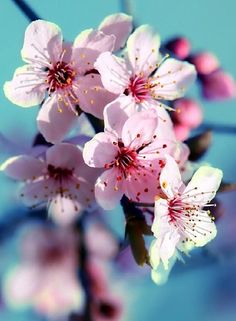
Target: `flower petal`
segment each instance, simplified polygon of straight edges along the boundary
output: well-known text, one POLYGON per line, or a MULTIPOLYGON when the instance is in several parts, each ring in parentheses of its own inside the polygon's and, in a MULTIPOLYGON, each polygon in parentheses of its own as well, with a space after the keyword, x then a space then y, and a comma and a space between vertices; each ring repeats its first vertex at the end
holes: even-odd
MULTIPOLYGON (((36 72, 34 74, 28 65, 24 65, 24 66, 17 68, 15 72, 12 80, 5 82, 4 87, 4 94, 12 103, 22 107, 31 107, 40 104, 44 98, 46 89, 46 85, 44 79, 39 76, 36 72)), ((45 77, 46 80, 46 74, 45 77)))
POLYGON ((15 179, 20 180, 34 179, 37 177, 42 175, 45 164, 41 161, 33 157, 25 155, 22 155, 10 158, 1 165, 0 170, 4 171, 6 175, 7 175, 15 179))
POLYGON ((110 163, 114 161, 118 151, 116 144, 117 144, 117 138, 111 134, 102 132, 95 135, 94 138, 85 144, 83 152, 83 157, 86 164, 91 167, 96 167, 103 168, 105 165, 110 163), (112 143, 114 142, 115 144, 112 143))
POLYGON ((120 138, 121 138, 122 134, 122 129, 124 125, 124 124, 129 117, 130 116, 136 112, 135 103, 131 96, 121 95, 119 97, 107 105, 104 110, 104 123, 105 131, 112 133, 120 138))
POLYGON ((158 267, 157 269, 151 271, 151 277, 154 282, 158 285, 162 285, 166 283, 168 280, 169 275, 176 261, 177 257, 176 255, 175 255, 170 258, 169 263, 168 269, 165 269, 163 264, 161 263, 158 267))
POLYGON ((103 209, 108 210, 114 209, 122 197, 123 194, 121 182, 117 180, 116 170, 110 169, 106 171, 97 179, 97 181, 95 187, 95 196, 98 203, 103 209))
POLYGON ((132 17, 123 13, 119 13, 111 15, 110 15, 105 18, 101 23, 99 27, 99 30, 103 31, 105 34, 109 35, 113 34, 116 38, 115 45, 113 51, 116 51, 120 49, 124 46, 127 39, 133 27, 132 23, 133 21, 132 17))
POLYGON ((66 143, 60 143, 49 148, 46 153, 46 160, 47 164, 50 164, 56 167, 71 169, 79 168, 80 166, 84 164, 81 150, 76 146, 72 144, 66 143))
POLYGON ((62 34, 60 28, 55 24, 47 21, 41 20, 37 20, 30 23, 25 32, 24 44, 21 53, 23 61, 24 60, 27 62, 35 62, 42 66, 44 64, 48 64, 52 62, 57 62, 59 59, 62 52, 62 34))
POLYGON ((67 226, 73 223, 78 217, 80 213, 84 208, 80 203, 75 200, 72 200, 68 198, 62 197, 58 193, 51 201, 48 210, 49 217, 50 215, 56 223, 62 226, 67 226))
POLYGON ((132 66, 134 72, 137 74, 142 73, 140 74, 151 75, 152 71, 156 69, 156 65, 158 61, 159 57, 160 38, 158 34, 155 34, 150 26, 146 25, 141 25, 143 26, 138 27, 134 32, 129 38, 127 42, 128 56, 130 62, 132 66))
POLYGON ((104 107, 109 103, 116 98, 116 95, 106 90, 103 86, 100 75, 92 73, 78 79, 78 83, 74 89, 79 101, 79 105, 82 110, 91 114, 98 118, 103 119, 103 115, 104 107))
POLYGON ((202 206, 209 202, 214 198, 219 187, 222 179, 223 174, 221 170, 219 169, 208 166, 201 166, 195 173, 183 193, 185 196, 184 200, 188 203, 202 206))
POLYGON ((4 299, 8 305, 12 307, 17 308, 29 305, 31 305, 34 297, 39 289, 41 284, 40 279, 40 275, 41 271, 33 265, 29 265, 23 264, 25 265, 19 265, 12 269, 10 271, 6 276, 3 282, 3 293, 4 299))
POLYGON ((37 124, 39 130, 47 141, 52 143, 56 143, 60 142, 64 138, 78 118, 74 112, 66 106, 62 106, 65 107, 59 111, 57 99, 56 95, 51 96, 53 97, 48 97, 41 108, 37 117, 37 124))
POLYGON ((75 40, 73 46, 72 61, 74 61, 74 65, 78 71, 80 75, 84 75, 86 71, 90 70, 94 68, 94 64, 98 56, 103 52, 108 51, 112 51, 114 47, 115 41, 115 35, 107 35, 102 32, 98 30, 88 29, 79 34, 75 40))
POLYGON ((217 230, 215 225, 209 212, 204 210, 200 210, 198 211, 196 210, 195 212, 191 213, 191 218, 189 219, 188 228, 186 228, 185 233, 186 239, 183 239, 181 243, 178 247, 181 250, 185 252, 192 248, 190 247, 192 246, 201 247, 205 245, 213 239, 214 239, 217 233, 217 230))
POLYGON ((130 77, 131 76, 127 67, 126 64, 125 60, 122 58, 117 57, 109 52, 105 52, 100 55, 96 61, 95 66, 95 67, 99 72, 100 73, 102 82, 105 88, 111 92, 115 93, 116 94, 123 94, 123 93, 127 87, 128 88, 130 77))
POLYGON ((52 196, 55 192, 54 188, 55 189, 52 183, 52 180, 48 179, 40 179, 42 180, 35 181, 28 183, 24 184, 20 190, 19 190, 18 194, 21 199, 22 202, 27 206, 33 206, 33 207, 47 202, 48 198, 52 196))
POLYGON ((174 100, 183 96, 188 86, 192 84, 196 77, 196 71, 194 65, 186 62, 179 61, 175 59, 169 58, 162 63, 155 73, 151 82, 151 84, 153 87, 153 95, 157 99, 174 100))
POLYGON ((140 161, 140 169, 136 170, 127 177, 123 182, 123 186, 124 194, 131 200, 135 202, 146 203, 153 204, 155 197, 159 192, 159 187, 157 183, 158 176, 159 172, 159 166, 155 164, 155 162, 144 161, 140 161))
POLYGON ((160 185, 162 189, 162 190, 169 199, 172 199, 178 192, 183 183, 181 177, 180 171, 178 166, 174 159, 169 155, 166 155, 165 158, 166 162, 164 167, 162 170, 160 177, 160 185))
POLYGON ((153 139, 154 134, 157 127, 158 121, 158 119, 156 113, 153 113, 149 111, 140 111, 142 112, 137 112, 128 119, 125 123, 122 132, 122 140, 125 146, 129 146, 130 148, 137 149, 140 147, 144 144, 146 144, 150 143, 153 139))

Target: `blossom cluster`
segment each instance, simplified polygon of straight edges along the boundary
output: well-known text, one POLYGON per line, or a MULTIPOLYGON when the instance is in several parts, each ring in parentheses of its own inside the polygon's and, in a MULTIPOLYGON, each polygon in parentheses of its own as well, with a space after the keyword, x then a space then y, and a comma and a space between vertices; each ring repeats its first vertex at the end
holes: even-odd
MULTIPOLYGON (((82 284, 75 280, 76 264, 76 251, 73 245, 74 226, 86 213, 113 209, 119 204, 132 204, 134 211, 124 208, 127 226, 131 219, 142 218, 143 226, 147 228, 153 239, 144 259, 137 263, 150 265, 152 278, 158 284, 164 283, 176 259, 181 257, 181 253, 187 254, 195 247, 202 247, 216 236, 216 225, 209 209, 215 204, 210 203, 215 196, 222 180, 222 171, 211 166, 192 164, 189 160, 190 148, 182 141, 187 138, 191 129, 196 127, 202 122, 202 113, 193 101, 182 97, 195 80, 204 63, 199 58, 183 61, 184 56, 170 57, 171 47, 166 45, 166 53, 161 46, 160 37, 148 24, 133 29, 132 17, 124 14, 115 14, 106 18, 97 29, 89 29, 80 33, 72 43, 64 40, 60 28, 53 23, 42 20, 33 21, 26 29, 21 55, 25 64, 16 70, 12 79, 4 84, 5 95, 12 103, 24 108, 40 105, 37 121, 38 130, 45 140, 40 152, 19 155, 7 159, 1 166, 6 175, 20 182, 18 196, 24 204, 35 210, 47 209, 48 215, 63 229, 61 233, 50 228, 32 233, 31 240, 22 242, 27 246, 27 262, 21 265, 7 278, 6 285, 12 295, 14 302, 29 303, 50 316, 83 309, 85 297, 82 284), (26 288, 23 294, 16 293, 25 281, 32 285, 31 279, 37 279, 39 274, 44 278, 32 287, 26 288), (90 121, 96 129, 93 138, 83 131, 83 124, 90 121), (151 207, 151 226, 147 223, 145 213, 151 207), (60 282, 64 271, 68 291, 60 282), (45 295, 55 297, 55 292, 57 297, 54 301, 44 301, 45 295), (35 236, 37 240, 34 248, 29 249, 35 236), (63 296, 57 288, 61 286, 64 290, 63 296), (64 256, 65 248, 71 255, 64 256), (39 256, 33 258, 35 251, 39 256)), ((86 268, 94 282, 95 292, 102 296, 108 293, 98 282, 90 263, 86 268)), ((109 240, 105 238, 104 248, 111 246, 109 240)), ((93 311, 95 318, 98 313, 94 304, 93 311)), ((210 96, 207 90, 204 96, 210 96)))

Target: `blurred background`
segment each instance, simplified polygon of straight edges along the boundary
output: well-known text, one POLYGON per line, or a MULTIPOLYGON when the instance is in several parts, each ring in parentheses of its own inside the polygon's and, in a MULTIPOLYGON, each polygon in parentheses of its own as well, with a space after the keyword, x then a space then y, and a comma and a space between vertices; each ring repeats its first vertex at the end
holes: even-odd
MULTIPOLYGON (((223 193, 219 197, 224 214, 218 221, 218 236, 203 250, 196 250, 184 262, 177 263, 172 272, 168 283, 160 287, 156 286, 151 280, 148 270, 133 266, 130 272, 124 271, 113 272, 113 278, 109 281, 117 284, 113 290, 119 292, 125 308, 121 319, 129 321, 159 320, 174 321, 232 321, 236 320, 236 198, 233 192, 223 193)), ((120 0, 88 0, 84 1, 72 0, 30 0, 25 1, 41 18, 54 22, 60 26, 66 39, 72 41, 80 31, 92 27, 96 28, 106 15, 125 10, 134 17, 136 26, 144 23, 149 24, 159 32, 163 41, 176 36, 183 36, 190 40, 193 51, 207 50, 214 53, 218 58, 222 67, 236 78, 236 65, 235 58, 236 48, 235 33, 236 25, 235 18, 236 2, 232 0, 200 0, 196 1, 182 0, 177 1, 141 0, 124 1, 120 0)), ((213 141, 203 160, 223 170, 225 182, 236 182, 236 100, 208 101, 199 97, 199 86, 193 86, 187 95, 198 99, 203 107, 205 127, 213 129, 213 141)), ((11 155, 22 153, 28 150, 36 131, 36 121, 37 107, 26 109, 15 106, 6 99, 1 88, 0 93, 0 158, 1 162, 11 155), (11 139, 9 143, 5 138, 11 139)), ((12 0, 0 0, 0 32, 1 40, 0 63, 0 89, 6 80, 10 80, 15 69, 22 64, 20 56, 25 29, 30 21, 12 0)), ((21 220, 25 210, 15 198, 15 184, 0 172, 0 283, 4 278, 7 270, 17 258, 17 243, 15 223, 21 220)), ((8 321, 47 320, 40 315, 36 314, 30 309, 15 310, 7 308, 0 296, 0 320, 8 321)), ((107 214, 105 218, 122 239, 124 231, 123 214, 119 210, 107 214)))

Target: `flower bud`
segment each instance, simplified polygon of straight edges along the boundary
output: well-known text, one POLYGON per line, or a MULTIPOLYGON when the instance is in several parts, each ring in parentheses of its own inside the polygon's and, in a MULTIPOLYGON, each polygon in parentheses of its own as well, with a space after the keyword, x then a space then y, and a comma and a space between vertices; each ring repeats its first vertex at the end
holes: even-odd
POLYGON ((183 37, 177 37, 167 42, 166 47, 169 51, 173 53, 176 57, 180 59, 184 59, 189 55, 191 48, 190 42, 185 38, 183 37))
POLYGON ((185 98, 181 98, 183 99, 179 99, 174 102, 174 107, 176 111, 173 115, 173 121, 179 124, 180 125, 188 127, 190 129, 198 127, 201 123, 203 118, 203 115, 201 107, 197 102, 191 99, 185 98))
POLYGON ((194 64, 198 73, 201 74, 206 75, 211 73, 217 69, 219 68, 219 62, 216 56, 213 54, 209 52, 202 52, 191 56, 190 61, 190 62, 194 64))
POLYGON ((235 82, 233 78, 230 74, 226 73, 222 70, 216 70, 216 71, 210 74, 203 77, 202 78, 202 93, 205 98, 209 100, 220 100, 229 99, 235 97, 236 91, 236 87, 235 82))

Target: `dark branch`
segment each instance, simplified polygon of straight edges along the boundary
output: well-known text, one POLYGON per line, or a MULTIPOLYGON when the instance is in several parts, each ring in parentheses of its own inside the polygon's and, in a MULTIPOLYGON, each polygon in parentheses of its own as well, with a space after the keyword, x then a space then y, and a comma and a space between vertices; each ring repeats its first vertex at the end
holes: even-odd
POLYGON ((28 19, 29 21, 33 21, 36 20, 41 19, 31 7, 23 0, 12 0, 15 5, 21 10, 28 19))

